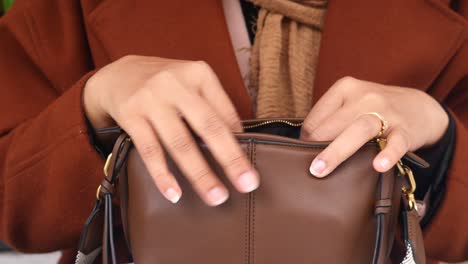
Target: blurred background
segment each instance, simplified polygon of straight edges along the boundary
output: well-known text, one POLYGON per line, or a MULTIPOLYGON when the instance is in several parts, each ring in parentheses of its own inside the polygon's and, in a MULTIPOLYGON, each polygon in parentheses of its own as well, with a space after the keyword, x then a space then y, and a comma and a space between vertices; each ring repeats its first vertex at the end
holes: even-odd
POLYGON ((0 14, 7 11, 11 6, 12 5, 14 0, 0 0, 2 2, 1 5, 0 10, 0 14))

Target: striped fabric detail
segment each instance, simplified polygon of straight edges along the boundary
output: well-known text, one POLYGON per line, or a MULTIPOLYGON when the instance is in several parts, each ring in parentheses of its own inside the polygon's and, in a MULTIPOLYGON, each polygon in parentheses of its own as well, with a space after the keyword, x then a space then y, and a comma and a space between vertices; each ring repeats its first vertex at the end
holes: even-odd
POLYGON ((411 244, 407 241, 406 242, 406 253, 405 257, 401 263, 402 264, 416 264, 416 261, 414 256, 413 251, 411 244))
POLYGON ((81 252, 78 252, 76 260, 75 259, 75 264, 93 264, 95 260, 101 251, 102 248, 100 247, 96 249, 88 254, 87 255, 81 252))

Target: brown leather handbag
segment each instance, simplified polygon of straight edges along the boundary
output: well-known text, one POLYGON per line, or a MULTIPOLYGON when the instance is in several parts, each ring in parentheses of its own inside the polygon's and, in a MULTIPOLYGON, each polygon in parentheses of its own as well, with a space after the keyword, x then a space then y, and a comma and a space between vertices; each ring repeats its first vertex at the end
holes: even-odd
MULTIPOLYGON (((241 194, 230 188, 231 196, 225 204, 214 208, 205 205, 168 156, 169 166, 185 192, 178 204, 171 204, 158 191, 129 137, 123 133, 118 139, 104 169, 105 178, 98 189, 96 206, 83 231, 76 264, 93 263, 101 252, 103 263, 117 263, 113 236, 114 216, 112 202, 117 190, 119 195, 121 219, 128 247, 136 263, 180 264, 191 263, 215 264, 226 263, 238 264, 311 263, 363 263, 384 264, 389 262, 392 249, 393 263, 425 263, 425 255, 414 196, 415 183, 410 169, 401 163, 388 173, 378 173, 373 169, 372 159, 385 144, 385 139, 378 139, 367 144, 326 178, 319 179, 310 175, 308 168, 315 156, 327 146, 329 142, 307 142, 299 140, 301 122, 296 119, 283 120, 253 120, 244 122, 245 132, 235 135, 250 160, 262 177, 261 187, 249 194, 241 194)), ((223 172, 210 154, 205 145, 200 141, 199 146, 214 171, 229 185, 223 172)), ((424 167, 428 165, 410 152, 403 160, 424 167)))

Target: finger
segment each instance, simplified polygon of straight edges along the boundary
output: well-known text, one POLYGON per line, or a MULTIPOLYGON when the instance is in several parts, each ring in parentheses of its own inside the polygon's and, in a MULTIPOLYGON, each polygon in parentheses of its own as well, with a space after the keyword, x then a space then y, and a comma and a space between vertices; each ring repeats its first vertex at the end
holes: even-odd
POLYGON ((306 140, 310 139, 310 133, 323 124, 326 119, 327 119, 339 110, 344 104, 344 98, 345 94, 343 92, 346 86, 350 86, 354 79, 347 77, 342 78, 333 84, 325 94, 319 99, 305 119, 304 124, 301 131, 301 139, 306 140))
POLYGON ((203 157, 194 140, 178 115, 175 111, 167 111, 159 114, 157 112, 149 117, 160 138, 167 150, 178 166, 193 186, 200 196, 208 205, 215 206, 223 203, 227 200, 229 195, 226 188, 212 171, 203 157))
POLYGON ((259 178, 258 174, 252 166, 228 127, 206 102, 202 97, 194 93, 185 93, 179 97, 179 100, 175 103, 181 113, 189 124, 194 130, 205 142, 215 158, 219 163, 230 180, 238 191, 245 193, 250 192, 258 188, 259 184, 259 178))
POLYGON ((376 170, 380 172, 385 172, 392 168, 409 150, 410 143, 409 142, 409 138, 405 132, 401 129, 392 129, 389 133, 387 139, 387 144, 385 148, 381 151, 373 161, 373 165, 376 170))
POLYGON ((159 190, 167 199, 173 203, 177 203, 182 195, 181 189, 172 173, 168 170, 167 165, 162 148, 152 127, 143 117, 137 121, 125 123, 124 129, 130 136, 145 165, 159 190))
POLYGON ((325 120, 317 127, 311 130, 304 134, 303 140, 314 141, 332 141, 342 133, 348 127, 356 120, 356 115, 357 117, 359 112, 356 107, 346 106, 339 109, 325 120))
POLYGON ((184 85, 191 85, 196 84, 200 95, 205 98, 208 103, 221 118, 224 123, 229 127, 232 132, 242 132, 241 122, 238 114, 233 104, 224 89, 216 74, 208 64, 202 61, 199 61, 188 64, 189 69, 183 73, 184 85))
POLYGON ((324 150, 315 158, 310 167, 310 172, 317 177, 324 177, 331 173, 335 168, 352 155, 367 142, 376 136, 379 132, 381 127, 378 119, 370 115, 363 115, 347 128, 324 150))

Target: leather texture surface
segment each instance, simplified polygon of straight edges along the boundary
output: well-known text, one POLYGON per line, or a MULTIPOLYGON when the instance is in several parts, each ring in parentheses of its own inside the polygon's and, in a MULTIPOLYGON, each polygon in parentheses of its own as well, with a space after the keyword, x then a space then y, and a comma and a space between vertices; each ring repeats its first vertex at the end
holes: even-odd
MULTIPOLYGON (((408 183, 406 178, 392 170, 383 174, 373 171, 372 158, 379 149, 376 142, 369 142, 328 177, 321 180, 311 176, 307 168, 313 158, 327 146, 330 142, 306 142, 298 140, 302 119, 272 120, 243 121, 246 132, 235 135, 251 162, 263 176, 265 183, 255 192, 241 195, 235 192, 230 201, 216 208, 207 207, 190 189, 189 185, 169 156, 165 156, 170 169, 188 193, 178 205, 169 204, 155 188, 153 181, 139 155, 132 147, 132 140, 125 132, 119 135, 104 168, 104 177, 97 192, 97 203, 83 230, 76 264, 83 264, 92 257, 91 252, 102 249, 102 263, 117 263, 118 255, 125 256, 127 250, 117 249, 115 237, 115 220, 121 220, 129 252, 139 264, 159 260, 163 263, 181 263, 188 258, 199 263, 217 263, 226 259, 248 263, 268 263, 293 261, 299 263, 311 261, 333 263, 387 263, 391 251, 394 263, 425 263, 425 253, 417 212, 406 206, 401 214, 404 246, 392 251, 397 217, 400 203, 407 204, 406 196, 402 197, 403 182, 408 183), (112 200, 115 196, 120 205, 121 219, 114 217, 112 200), (242 244, 244 249, 241 255, 242 244)), ((215 173, 229 185, 223 172, 202 142, 198 141, 199 147, 215 173)), ((413 165, 424 166, 415 155, 413 165)))
POLYGON ((372 263, 374 248, 378 245, 378 263, 385 263, 391 248, 397 215, 391 210, 377 211, 377 201, 385 200, 389 208, 398 203, 400 186, 395 183, 395 176, 393 172, 381 175, 372 169, 372 159, 378 151, 376 144, 367 144, 326 179, 317 179, 307 171, 311 161, 328 144, 304 142, 276 135, 252 134, 237 135, 242 147, 262 177, 262 183, 259 189, 250 194, 240 194, 233 189, 205 147, 200 146, 214 170, 230 188, 230 200, 217 208, 207 207, 196 194, 174 164, 170 162, 170 167, 185 192, 178 204, 171 204, 158 191, 136 150, 130 150, 126 170, 121 175, 120 181, 128 184, 120 186, 120 190, 128 188, 121 196, 121 202, 126 204, 122 209, 122 215, 128 217, 127 233, 135 263, 184 263, 188 260, 192 263, 255 263, 259 264, 278 263, 372 263), (381 242, 376 242, 377 214, 383 214, 381 242))

